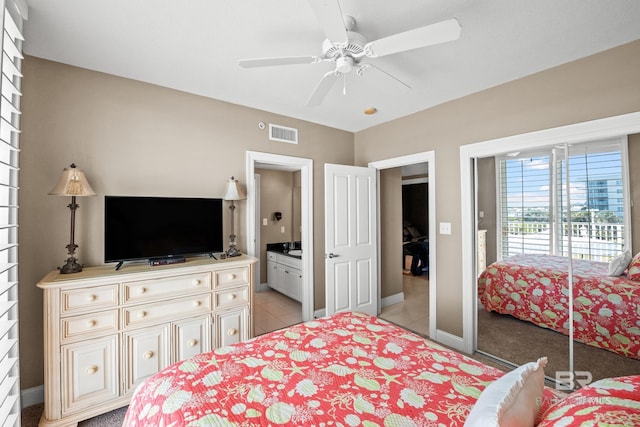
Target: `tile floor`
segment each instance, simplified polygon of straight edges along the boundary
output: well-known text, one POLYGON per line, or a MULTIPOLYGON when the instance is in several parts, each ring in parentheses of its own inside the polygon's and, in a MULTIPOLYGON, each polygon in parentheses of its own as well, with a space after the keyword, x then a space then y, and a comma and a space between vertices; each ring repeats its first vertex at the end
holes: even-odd
POLYGON ((254 308, 255 320, 254 327, 255 335, 259 335, 302 322, 302 310, 301 303, 290 298, 274 290, 269 289, 264 291, 255 293, 254 298, 254 308))
POLYGON ((429 286, 428 275, 425 274, 421 276, 403 275, 403 283, 404 301, 384 307, 379 315, 379 317, 401 326, 405 328, 423 335, 428 336, 429 330, 429 319, 428 304, 429 286))
MULTIPOLYGON (((429 328, 428 303, 428 294, 429 286, 428 275, 421 276, 403 275, 403 290, 405 297, 405 301, 382 308, 380 317, 423 335, 428 335, 429 328)), ((254 326, 256 335, 260 335, 298 323, 302 322, 302 311, 300 303, 276 291, 270 289, 255 294, 254 306, 255 322, 254 326)))

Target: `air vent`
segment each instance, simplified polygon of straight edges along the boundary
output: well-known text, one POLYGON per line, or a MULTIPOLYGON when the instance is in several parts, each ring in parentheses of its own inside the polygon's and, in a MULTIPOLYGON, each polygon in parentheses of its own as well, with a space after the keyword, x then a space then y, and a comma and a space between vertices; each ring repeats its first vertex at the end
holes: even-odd
POLYGON ((279 125, 269 124, 269 139, 275 141, 284 142, 294 144, 298 144, 298 129, 281 126, 279 125))

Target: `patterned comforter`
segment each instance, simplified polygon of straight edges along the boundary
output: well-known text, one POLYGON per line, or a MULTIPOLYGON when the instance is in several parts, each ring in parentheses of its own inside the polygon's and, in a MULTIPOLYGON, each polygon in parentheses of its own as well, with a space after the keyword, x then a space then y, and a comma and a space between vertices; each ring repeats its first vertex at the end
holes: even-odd
POLYGON ((304 426, 338 425, 351 426, 462 426, 466 417, 482 390, 502 372, 443 347, 378 318, 359 313, 340 313, 332 316, 298 325, 244 342, 218 349, 172 365, 150 378, 137 389, 128 410, 123 426, 262 426, 282 424, 304 426))
MULTIPOLYGON (((491 264, 478 279, 478 297, 485 310, 509 315, 568 335, 569 312, 568 307, 569 296, 568 287, 568 259, 563 257, 543 255, 519 255, 491 264)), ((573 259, 574 336, 576 340, 592 346, 603 348, 625 356, 640 359, 640 282, 631 281, 624 276, 608 277, 608 263, 573 259)))

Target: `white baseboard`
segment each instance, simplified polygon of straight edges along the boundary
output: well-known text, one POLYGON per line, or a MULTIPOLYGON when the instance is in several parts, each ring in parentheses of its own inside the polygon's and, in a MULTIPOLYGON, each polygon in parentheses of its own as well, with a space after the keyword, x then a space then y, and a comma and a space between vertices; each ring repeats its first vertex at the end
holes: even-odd
POLYGON ((438 329, 436 331, 436 336, 434 340, 442 344, 455 349, 461 352, 465 351, 464 350, 464 342, 463 338, 449 333, 438 329))
POLYGON ((255 285, 255 292, 262 292, 268 290, 269 288, 267 284, 268 283, 260 283, 259 285, 258 283, 256 287, 255 285))
POLYGON ((379 308, 383 308, 393 304, 399 303, 404 301, 404 294, 405 293, 402 292, 395 294, 381 299, 381 307, 379 308))
MULTIPOLYGON (((400 293, 389 296, 381 299, 381 306, 380 308, 404 301, 404 293, 400 291, 400 293)), ((314 311, 313 315, 314 319, 326 316, 326 311, 324 308, 319 310, 314 311)))
POLYGON ((44 402, 44 384, 39 386, 34 387, 27 389, 21 390, 21 402, 22 408, 24 408, 38 404, 44 402))
POLYGON ((324 317, 326 314, 326 309, 322 309, 314 311, 313 316, 314 319, 321 318, 319 317, 324 317))

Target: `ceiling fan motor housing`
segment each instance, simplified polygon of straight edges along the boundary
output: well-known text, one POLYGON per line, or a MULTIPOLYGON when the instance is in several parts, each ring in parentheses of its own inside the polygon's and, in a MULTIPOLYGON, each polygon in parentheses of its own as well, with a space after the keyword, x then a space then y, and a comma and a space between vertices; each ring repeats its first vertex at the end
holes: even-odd
MULTIPOLYGON (((326 59, 336 59, 342 57, 350 57, 355 60, 358 57, 362 56, 366 42, 365 37, 361 34, 354 31, 347 31, 348 39, 347 43, 336 43, 328 39, 324 40, 322 48, 323 56, 326 59)), ((357 61, 353 62, 357 64, 357 61)))

